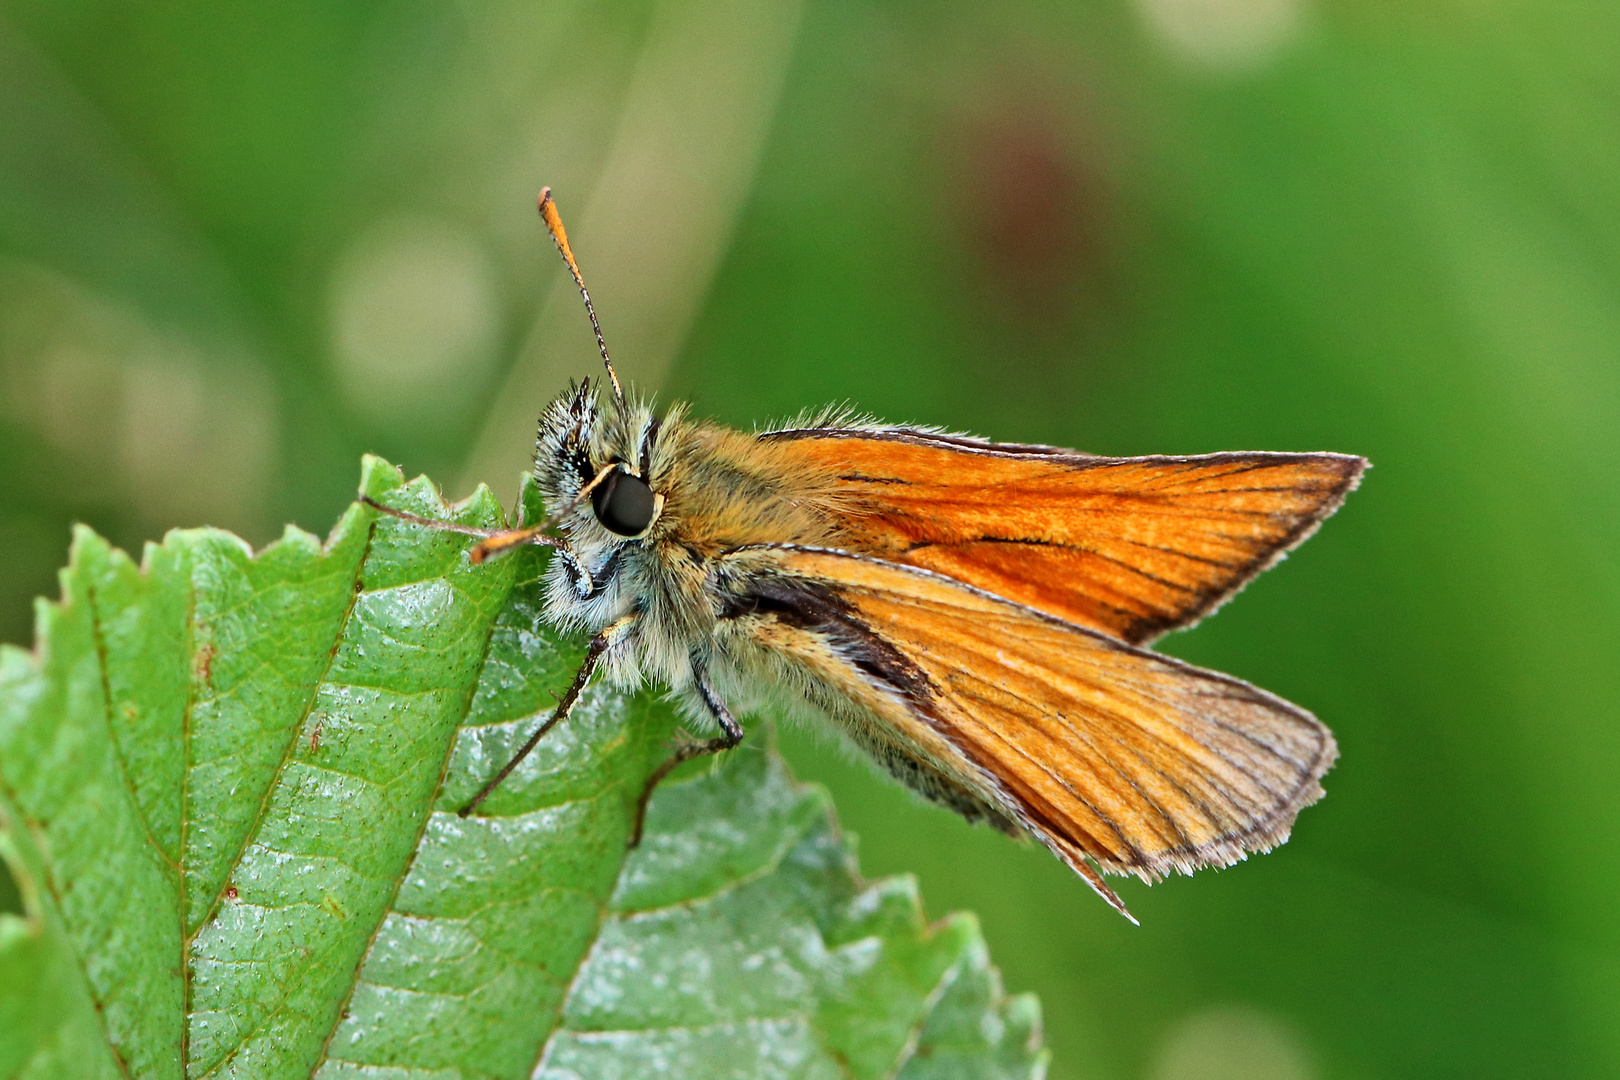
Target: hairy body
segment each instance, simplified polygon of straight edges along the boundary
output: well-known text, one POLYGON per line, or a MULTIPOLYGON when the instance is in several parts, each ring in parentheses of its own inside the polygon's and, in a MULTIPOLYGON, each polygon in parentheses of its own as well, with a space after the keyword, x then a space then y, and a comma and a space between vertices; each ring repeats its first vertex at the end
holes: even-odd
POLYGON ((617 399, 604 410, 587 384, 556 399, 541 417, 535 475, 549 506, 562 507, 547 584, 547 617, 560 627, 592 634, 591 665, 622 686, 662 682, 719 735, 684 748, 671 763, 735 744, 742 732, 731 712, 772 698, 826 718, 905 785, 969 818, 1040 839, 1123 912, 1092 866, 1153 880, 1170 871, 1226 864, 1285 840, 1297 810, 1321 796, 1318 781, 1337 755, 1331 734, 1308 713, 1235 679, 1191 667, 1139 647, 1161 632, 1197 621, 1309 534, 1355 484, 1365 462, 1338 454, 1236 454, 1186 458, 1103 459, 1047 447, 996 444, 919 428, 886 426, 834 413, 772 431, 745 433, 617 399), (618 481, 649 508, 625 526, 611 504, 618 481))

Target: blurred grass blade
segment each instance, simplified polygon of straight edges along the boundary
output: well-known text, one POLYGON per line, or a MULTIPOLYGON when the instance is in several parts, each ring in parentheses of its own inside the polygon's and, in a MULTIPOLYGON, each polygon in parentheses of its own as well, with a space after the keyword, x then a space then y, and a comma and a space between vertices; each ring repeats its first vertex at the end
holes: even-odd
MULTIPOLYGON (((339 1077, 369 1075, 516 1077, 719 1076, 1035 1076, 1043 1066, 1037 1005, 1003 995, 971 916, 927 926, 910 879, 863 883, 820 790, 793 784, 776 754, 756 740, 726 763, 667 786, 653 802, 646 842, 633 854, 625 846, 634 799, 675 732, 671 710, 653 698, 594 691, 471 821, 453 813, 570 679, 580 651, 540 623, 542 551, 472 568, 465 536, 427 532, 355 504, 325 543, 294 529, 259 555, 220 530, 177 531, 137 566, 86 529, 77 534, 60 604, 40 603, 36 652, 0 651, 0 854, 21 889, 24 914, 0 914, 0 1075, 8 1077, 339 1077)), ((361 491, 398 507, 484 526, 501 520, 488 490, 449 508, 429 485, 370 458, 361 491)))
MULTIPOLYGON (((786 75, 799 19, 799 0, 730 0, 706 5, 666 2, 658 3, 620 115, 609 158, 585 205, 570 191, 556 192, 621 376, 647 391, 657 390, 683 342, 724 253, 745 202, 786 75)), ((532 450, 534 409, 571 378, 599 373, 573 282, 560 272, 492 408, 462 477, 466 490, 483 481, 499 483, 523 467, 532 450)), ((535 244, 541 257, 553 257, 538 225, 535 244)))

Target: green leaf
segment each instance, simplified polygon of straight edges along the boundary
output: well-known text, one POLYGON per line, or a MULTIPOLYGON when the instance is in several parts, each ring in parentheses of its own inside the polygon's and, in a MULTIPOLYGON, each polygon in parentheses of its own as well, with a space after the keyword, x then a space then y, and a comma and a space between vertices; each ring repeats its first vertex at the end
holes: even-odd
MULTIPOLYGON (((0 913, 0 1077, 486 1078, 739 1077, 1031 1078, 1044 1070, 1037 1002, 1004 995, 971 915, 927 925, 912 880, 862 881, 823 791, 795 783, 760 732, 722 763, 687 768, 657 792, 640 848, 626 848, 636 796, 677 735, 673 712, 654 695, 593 690, 470 820, 453 813, 527 736, 571 678, 583 651, 543 623, 540 549, 473 568, 465 535, 429 531, 356 503, 325 542, 295 529, 260 554, 219 530, 174 531, 137 565, 86 529, 76 534, 59 604, 39 603, 36 650, 0 650, 0 857, 18 886, 23 914, 0 913)), ((368 458, 361 492, 400 509, 489 528, 502 518, 487 490, 452 508, 428 484, 368 458)))

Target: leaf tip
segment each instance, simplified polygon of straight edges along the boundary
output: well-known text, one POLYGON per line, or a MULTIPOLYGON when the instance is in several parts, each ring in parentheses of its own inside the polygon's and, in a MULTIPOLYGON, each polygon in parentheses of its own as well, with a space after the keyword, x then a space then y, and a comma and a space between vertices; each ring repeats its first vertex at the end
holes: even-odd
POLYGON ((538 482, 532 471, 526 471, 521 477, 516 509, 517 518, 516 527, 523 527, 528 523, 544 521, 545 517, 545 503, 538 486, 538 482))
POLYGON ((480 524, 501 527, 506 524, 505 514, 498 499, 487 485, 481 483, 471 495, 451 505, 450 510, 459 519, 465 518, 480 524))
POLYGON ((361 477, 358 491, 360 495, 376 498, 404 485, 404 476, 401 469, 382 458, 371 454, 365 454, 362 459, 361 477))
POLYGON ((82 522, 73 524, 69 553, 69 566, 63 573, 70 572, 88 559, 103 558, 109 554, 110 544, 90 527, 82 522))

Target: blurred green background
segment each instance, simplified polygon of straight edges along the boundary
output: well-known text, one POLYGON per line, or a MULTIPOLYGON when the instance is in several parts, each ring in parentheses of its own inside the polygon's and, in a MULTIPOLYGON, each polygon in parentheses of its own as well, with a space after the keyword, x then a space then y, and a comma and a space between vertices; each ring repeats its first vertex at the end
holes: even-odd
POLYGON ((543 400, 596 365, 586 325, 532 209, 539 184, 554 185, 621 369, 642 386, 744 427, 840 398, 885 417, 1114 454, 1326 449, 1367 454, 1377 466, 1337 519, 1210 623, 1162 646, 1310 706, 1337 730, 1344 756, 1286 848, 1233 869, 1121 892, 1144 925, 1129 927, 1047 856, 923 807, 805 732, 783 736, 800 773, 831 785, 870 875, 916 871, 932 911, 977 910, 1009 987, 1042 995, 1056 1079, 1620 1076, 1620 149, 1620 9, 1587 0, 1079 0, 1011 3, 746 0, 617 3, 0 0, 0 635, 28 642, 31 596, 50 593, 75 519, 132 548, 176 525, 222 524, 262 544, 288 519, 324 531, 352 496, 360 453, 375 450, 464 494, 480 479, 509 499, 543 400))

